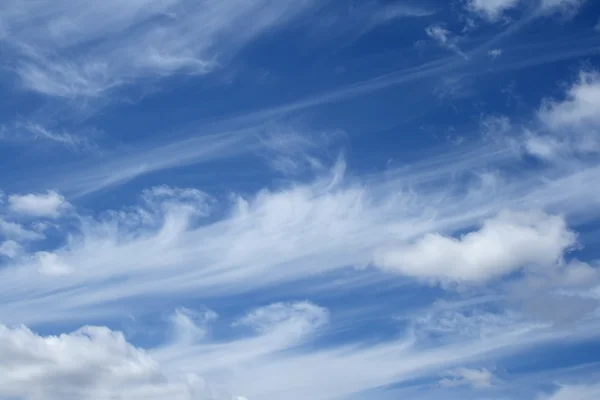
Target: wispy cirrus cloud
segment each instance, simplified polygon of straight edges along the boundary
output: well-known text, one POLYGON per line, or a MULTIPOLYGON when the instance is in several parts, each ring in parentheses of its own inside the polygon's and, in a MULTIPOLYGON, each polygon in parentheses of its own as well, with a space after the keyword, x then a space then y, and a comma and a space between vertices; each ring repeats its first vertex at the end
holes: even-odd
POLYGON ((51 129, 39 123, 31 121, 17 121, 16 123, 0 125, 0 139, 9 143, 15 143, 30 146, 37 142, 48 144, 53 144, 65 147, 73 151, 88 151, 94 148, 91 136, 95 135, 94 130, 85 130, 82 132, 72 133, 62 129, 51 129))
POLYGON ((431 25, 426 28, 426 33, 430 38, 434 40, 442 47, 452 51, 464 58, 468 58, 466 54, 462 52, 458 44, 458 37, 453 33, 443 26, 439 24, 431 25))
MULTIPOLYGON (((172 124, 186 123, 166 103, 185 104, 196 87, 142 106, 134 104, 125 118, 93 117, 109 128, 122 124, 133 129, 116 149, 68 156, 77 160, 46 163, 0 195, 0 361, 0 396, 29 400, 146 398, 304 400, 420 398, 424 399, 523 398, 594 396, 590 365, 578 379, 555 380, 547 371, 530 372, 541 364, 567 378, 559 364, 580 361, 561 357, 561 349, 576 354, 598 338, 599 273, 594 226, 600 216, 600 170, 597 153, 585 141, 597 131, 595 73, 583 72, 559 95, 530 110, 498 107, 503 98, 455 99, 447 106, 429 108, 431 82, 441 76, 455 82, 595 52, 594 38, 574 36, 551 43, 503 41, 527 23, 496 25, 458 35, 452 20, 430 26, 429 12, 405 2, 373 3, 370 13, 356 17, 359 27, 389 25, 371 33, 391 41, 358 42, 360 64, 392 59, 399 63, 353 72, 322 85, 333 59, 348 61, 347 49, 321 53, 323 42, 310 49, 322 55, 315 62, 314 81, 292 94, 322 88, 322 94, 295 101, 278 105, 239 116, 237 103, 217 104, 219 122, 195 125, 171 137, 172 124), (383 144, 357 137, 397 119, 378 121, 380 115, 410 112, 392 104, 390 86, 403 84, 408 91, 399 93, 431 122, 437 139, 451 132, 465 140, 449 147, 447 141, 424 138, 420 126, 394 126, 393 138, 383 144), (386 32, 401 19, 415 28, 415 38, 425 33, 440 46, 454 53, 419 64, 386 32), (381 103, 356 101, 366 109, 347 107, 348 99, 381 90, 381 103), (156 114, 165 112, 166 131, 146 133, 156 114), (341 109, 350 132, 339 134, 334 127, 341 109), (282 121, 265 121, 293 113, 303 130, 282 121), (552 361, 528 362, 541 349, 552 361), (550 139, 560 148, 554 153, 541 151, 550 139), (362 112, 369 113, 369 124, 354 126, 362 112), (312 129, 313 119, 326 119, 325 129, 312 129), (506 52, 490 63, 495 48, 506 52), (318 106, 335 103, 320 116, 318 106), (297 114, 309 107, 317 115, 297 114), (141 114, 151 121, 136 123, 141 114), (465 117, 462 107, 474 112, 465 117)), ((18 56, 10 67, 33 91, 62 99, 91 100, 116 88, 178 74, 203 75, 241 49, 246 43, 321 5, 314 2, 143 0, 128 3, 92 2, 87 9, 65 0, 48 9, 10 1, 12 7, 0 6, 0 35, 9 54, 18 56)), ((69 131, 57 124, 27 126, 29 136, 69 145, 69 131)), ((503 18, 506 2, 471 2, 489 11, 471 11, 492 22, 503 18)), ((269 64, 280 56, 258 47, 246 61, 269 64)), ((271 38, 283 57, 296 46, 271 38)), ((264 105, 262 93, 251 91, 251 104, 264 105)), ((236 84, 226 93, 224 97, 236 97, 236 84)), ((481 80, 481 87, 502 85, 481 80)))
POLYGON ((469 385, 475 388, 486 388, 492 386, 494 376, 492 372, 484 368, 485 369, 456 368, 458 369, 450 371, 446 374, 446 377, 439 381, 439 385, 443 387, 454 387, 458 386, 469 385))
POLYGON ((268 0, 239 1, 235 0, 222 2, 178 0, 141 0, 124 4, 118 1, 96 1, 83 7, 78 1, 62 0, 42 9, 38 4, 15 1, 4 2, 0 9, 0 24, 4 31, 0 37, 12 59, 11 67, 25 88, 50 96, 70 98, 99 96, 112 88, 146 79, 168 76, 175 73, 202 74, 210 71, 226 60, 239 47, 310 8, 315 3, 311 1, 288 2, 275 2, 268 0))

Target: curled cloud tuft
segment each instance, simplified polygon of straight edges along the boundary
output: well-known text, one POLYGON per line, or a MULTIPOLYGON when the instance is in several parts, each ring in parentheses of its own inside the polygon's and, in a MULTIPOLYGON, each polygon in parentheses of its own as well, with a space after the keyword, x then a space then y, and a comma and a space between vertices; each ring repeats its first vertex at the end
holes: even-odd
POLYGON ((204 338, 207 334, 207 325, 218 318, 218 314, 211 310, 206 309, 201 312, 194 311, 186 308, 179 308, 175 312, 171 317, 173 339, 172 337, 173 344, 177 346, 190 345, 204 338))
POLYGON ((10 195, 8 198, 8 204, 11 211, 17 214, 33 217, 57 218, 64 209, 68 207, 68 204, 64 197, 55 191, 49 191, 44 194, 40 194, 10 195))
POLYGON ((491 219, 486 220, 480 229, 456 238, 435 234, 428 234, 412 244, 380 251, 375 258, 376 265, 386 270, 425 280, 448 282, 481 283, 494 279, 530 265, 552 265, 562 258, 564 252, 576 244, 576 234, 568 229, 563 218, 546 214, 542 212, 504 212, 491 219))

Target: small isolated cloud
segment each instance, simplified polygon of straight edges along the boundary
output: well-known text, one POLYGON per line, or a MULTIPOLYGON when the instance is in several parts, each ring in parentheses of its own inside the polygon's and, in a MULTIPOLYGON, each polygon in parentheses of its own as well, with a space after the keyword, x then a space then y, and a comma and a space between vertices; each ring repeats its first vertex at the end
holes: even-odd
POLYGON ((466 9, 471 12, 478 14, 479 16, 492 22, 498 21, 503 16, 504 12, 515 7, 519 4, 520 0, 469 0, 466 5, 466 9))
POLYGON ((495 59, 499 57, 503 54, 503 50, 501 49, 495 49, 487 51, 490 58, 495 59))
MULTIPOLYGON (((60 400, 82 399, 86 400, 127 398, 132 400, 197 399, 215 399, 207 388, 206 384, 199 376, 167 377, 162 371, 160 365, 144 351, 129 344, 121 333, 115 332, 103 327, 85 327, 72 333, 46 337, 40 336, 24 327, 13 329, 0 324, 0 397, 7 398, 60 400)), ((221 397, 228 400, 232 397, 221 397)))
POLYGON ((542 212, 504 212, 493 218, 486 220, 479 230, 468 233, 458 238, 449 237, 438 234, 428 234, 412 244, 386 250, 377 254, 375 264, 384 269, 420 279, 447 282, 481 283, 510 273, 525 266, 554 264, 561 258, 564 252, 576 244, 576 234, 568 229, 563 218, 546 214, 542 212))
POLYGON ((480 369, 458 368, 447 373, 445 378, 439 381, 439 385, 443 387, 472 386, 471 387, 479 389, 493 387, 493 373, 486 369, 480 369))
POLYGON ((17 214, 34 217, 40 217, 55 218, 59 216, 61 212, 68 204, 63 196, 54 191, 49 191, 44 194, 9 195, 8 202, 10 210, 17 214))
POLYGON ((457 44, 458 40, 456 36, 450 31, 441 25, 435 24, 427 27, 425 31, 428 36, 435 41, 442 47, 454 52, 462 57, 467 58, 467 57, 460 49, 457 44))

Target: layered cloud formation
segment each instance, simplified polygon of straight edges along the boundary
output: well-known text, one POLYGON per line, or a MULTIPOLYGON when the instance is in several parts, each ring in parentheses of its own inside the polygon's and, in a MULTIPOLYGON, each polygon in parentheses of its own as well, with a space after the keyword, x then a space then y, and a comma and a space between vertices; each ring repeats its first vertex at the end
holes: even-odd
POLYGON ((0 101, 0 186, 0 398, 26 400, 88 399, 292 400, 375 399, 597 399, 600 281, 597 246, 600 212, 600 81, 596 5, 582 0, 410 2, 233 1, 141 0, 131 2, 55 0, 30 3, 8 0, 0 5, 0 51, 6 60, 0 81, 6 100, 0 101))

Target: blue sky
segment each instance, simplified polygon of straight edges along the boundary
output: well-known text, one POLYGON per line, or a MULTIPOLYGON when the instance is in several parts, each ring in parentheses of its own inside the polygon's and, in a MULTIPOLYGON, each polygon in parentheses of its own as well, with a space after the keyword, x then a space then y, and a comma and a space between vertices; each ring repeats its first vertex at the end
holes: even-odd
POLYGON ((600 188, 600 4, 592 0, 218 0, 40 0, 3 0, 0 5, 0 315, 0 399, 39 400, 72 399, 317 400, 346 399, 593 400, 600 398, 600 188))

